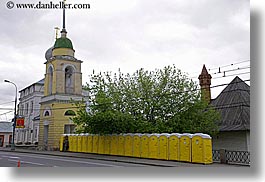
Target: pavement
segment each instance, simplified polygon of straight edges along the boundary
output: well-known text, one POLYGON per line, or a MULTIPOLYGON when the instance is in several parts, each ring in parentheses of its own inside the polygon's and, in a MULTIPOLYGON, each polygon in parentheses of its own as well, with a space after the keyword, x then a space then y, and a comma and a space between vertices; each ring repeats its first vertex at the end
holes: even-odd
POLYGON ((23 149, 17 148, 14 150, 12 152, 10 148, 6 148, 0 147, 0 151, 10 152, 25 153, 35 154, 48 155, 64 157, 86 158, 89 159, 110 161, 123 162, 128 163, 141 164, 160 167, 246 167, 248 166, 237 165, 225 164, 215 163, 204 165, 206 164, 198 164, 185 162, 173 161, 154 159, 149 159, 133 157, 122 156, 106 155, 101 154, 81 153, 70 152, 50 151, 42 151, 30 149, 23 149))

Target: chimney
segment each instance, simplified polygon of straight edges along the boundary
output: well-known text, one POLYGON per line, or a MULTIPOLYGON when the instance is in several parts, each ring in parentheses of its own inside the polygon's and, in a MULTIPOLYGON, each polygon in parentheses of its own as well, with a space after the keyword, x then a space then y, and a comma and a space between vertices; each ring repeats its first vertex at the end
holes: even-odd
POLYGON ((211 89, 210 91, 211 79, 212 77, 211 76, 208 72, 204 64, 202 70, 202 71, 198 78, 199 80, 200 85, 201 89, 201 94, 202 92, 201 98, 205 100, 209 104, 211 100, 211 89))

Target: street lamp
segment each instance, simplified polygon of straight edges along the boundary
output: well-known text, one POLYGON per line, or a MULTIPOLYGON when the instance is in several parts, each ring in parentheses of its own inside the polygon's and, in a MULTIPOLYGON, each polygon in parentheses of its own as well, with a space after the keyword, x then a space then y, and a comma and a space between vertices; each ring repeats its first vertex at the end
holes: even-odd
POLYGON ((14 141, 15 135, 16 121, 16 112, 17 98, 17 88, 16 84, 8 80, 4 80, 4 82, 10 83, 14 85, 16 90, 15 95, 15 102, 14 117, 13 130, 12 137, 11 150, 15 150, 15 145, 14 141))

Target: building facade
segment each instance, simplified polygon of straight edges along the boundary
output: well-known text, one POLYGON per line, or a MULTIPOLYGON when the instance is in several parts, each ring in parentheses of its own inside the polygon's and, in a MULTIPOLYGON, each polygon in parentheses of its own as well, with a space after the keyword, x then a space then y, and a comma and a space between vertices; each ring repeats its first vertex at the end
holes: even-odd
POLYGON ((20 95, 19 99, 18 112, 18 117, 23 117, 24 119, 24 123, 25 127, 23 128, 16 128, 15 137, 15 143, 28 144, 35 144, 38 142, 39 126, 39 120, 35 118, 39 118, 40 114, 40 101, 42 96, 43 98, 44 88, 44 79, 41 80, 19 91, 20 95))

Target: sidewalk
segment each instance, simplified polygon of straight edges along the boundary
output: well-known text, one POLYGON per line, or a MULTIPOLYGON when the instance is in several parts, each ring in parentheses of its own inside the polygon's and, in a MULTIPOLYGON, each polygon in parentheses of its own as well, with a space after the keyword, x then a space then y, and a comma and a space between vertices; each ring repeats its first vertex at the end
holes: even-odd
POLYGON ((9 148, 0 148, 0 151, 11 152, 26 153, 37 154, 46 155, 50 155, 64 157, 86 158, 91 159, 98 160, 113 161, 138 164, 143 164, 152 166, 165 167, 245 167, 247 166, 236 165, 232 165, 216 163, 206 165, 202 164, 195 164, 191 163, 174 161, 170 161, 154 159, 149 159, 130 157, 121 156, 105 155, 99 154, 79 153, 70 152, 50 151, 39 151, 35 150, 23 149, 16 148, 15 151, 11 151, 11 149, 9 148))

